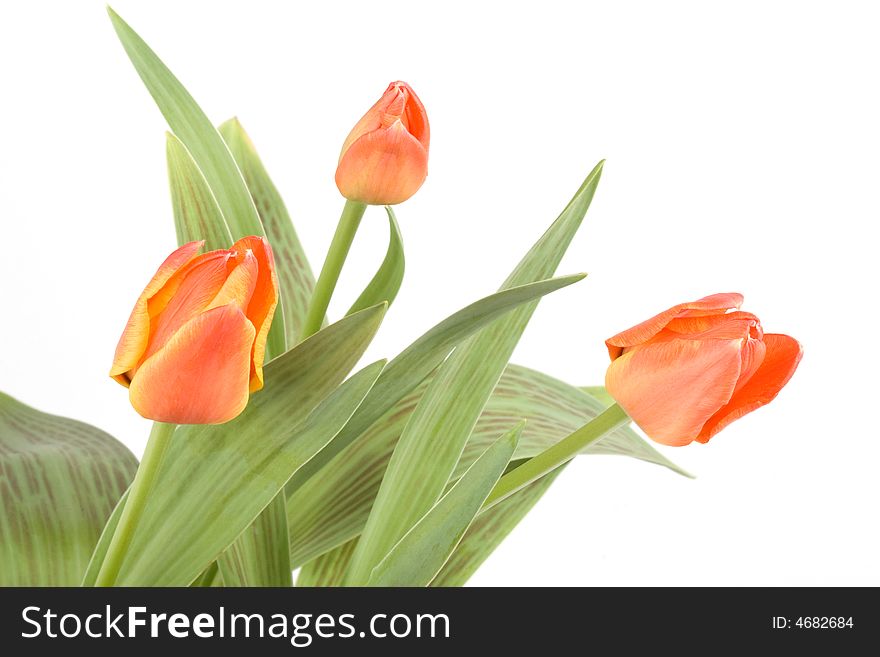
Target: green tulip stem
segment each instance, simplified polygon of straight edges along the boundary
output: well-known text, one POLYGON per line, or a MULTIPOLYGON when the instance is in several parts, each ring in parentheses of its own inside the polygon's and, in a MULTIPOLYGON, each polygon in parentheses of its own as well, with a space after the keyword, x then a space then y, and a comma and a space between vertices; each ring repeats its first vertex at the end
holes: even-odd
POLYGON ((112 586, 116 583, 125 556, 131 543, 149 496, 166 455, 177 425, 155 422, 153 426, 141 461, 130 489, 118 524, 112 538, 107 552, 95 582, 95 586, 103 587, 112 586))
POLYGON ((620 406, 615 403, 589 422, 559 442, 528 460, 500 478, 484 503, 481 511, 487 510, 538 479, 574 458, 586 447, 597 442, 607 435, 629 422, 630 418, 620 406))
POLYGON ((318 331, 321 327, 340 274, 367 206, 362 203, 347 200, 344 207, 332 241, 312 295, 300 337, 301 340, 307 338, 318 331))

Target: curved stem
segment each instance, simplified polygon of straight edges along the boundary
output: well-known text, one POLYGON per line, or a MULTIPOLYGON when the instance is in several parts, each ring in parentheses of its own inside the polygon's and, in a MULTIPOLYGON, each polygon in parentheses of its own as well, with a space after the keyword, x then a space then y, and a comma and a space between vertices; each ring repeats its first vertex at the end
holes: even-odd
POLYGON ((366 208, 366 204, 350 201, 346 201, 337 227, 311 298, 300 336, 301 341, 320 330, 331 298, 336 286, 341 271, 366 208))
POLYGON ((177 425, 155 422, 151 431, 143 456, 128 494, 128 498, 95 582, 95 586, 113 586, 117 579, 124 559, 136 530, 147 500, 162 464, 177 425))
POLYGON ((526 486, 572 459, 588 445, 595 443, 613 431, 629 422, 630 418, 619 405, 615 403, 589 422, 559 442, 528 460, 500 478, 484 503, 481 512, 490 508, 526 486))

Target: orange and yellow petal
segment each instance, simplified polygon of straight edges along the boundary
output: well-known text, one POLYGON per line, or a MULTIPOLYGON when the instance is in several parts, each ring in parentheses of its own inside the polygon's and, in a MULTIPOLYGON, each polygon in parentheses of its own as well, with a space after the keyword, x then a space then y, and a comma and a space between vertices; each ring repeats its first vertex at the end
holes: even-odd
POLYGON ((738 309, 743 301, 742 295, 737 293, 720 293, 705 297, 695 302, 679 304, 641 323, 606 340, 606 344, 610 356, 613 360, 621 355, 625 348, 634 346, 647 342, 667 326, 674 319, 678 317, 694 317, 723 314, 732 309, 738 309))
POLYGON ((388 127, 365 134, 352 143, 341 159, 336 174, 336 183, 342 195, 351 200, 376 205, 393 205, 405 201, 421 187, 427 175, 428 152, 420 142, 408 132, 402 122, 398 120, 388 127))
POLYGON ((169 339, 165 346, 145 361, 138 370, 130 386, 130 399, 133 406, 142 416, 156 421, 180 424, 216 424, 229 421, 242 412, 248 402, 252 344, 255 336, 255 328, 235 304, 214 308, 196 316, 169 339))
POLYGON ((383 117, 387 114, 387 108, 399 97, 399 92, 395 89, 393 85, 389 85, 382 97, 374 104, 354 126, 345 140, 340 153, 340 161, 352 144, 365 134, 381 129, 383 117))
POLYGON ((745 385, 738 389, 726 404, 709 419, 696 439, 703 444, 732 422, 754 410, 772 401, 793 375, 802 357, 803 352, 800 343, 792 337, 782 334, 764 334, 763 340, 766 350, 760 365, 745 385))
MULTIPOLYGON (((234 256, 230 253, 227 260, 234 263, 221 287, 205 309, 208 310, 216 307, 233 304, 240 308, 242 312, 246 312, 256 287, 259 274, 257 257, 249 250, 245 250, 239 255, 234 256)), ((226 267, 228 272, 229 267, 227 262, 226 267)))
POLYGON ((234 245, 233 249, 249 251, 255 256, 258 264, 258 276, 253 294, 246 310, 246 315, 256 329, 256 337, 254 342, 250 385, 251 393, 263 387, 263 364, 265 356, 265 348, 269 330, 278 302, 278 285, 273 252, 269 243, 264 237, 252 236, 241 239, 234 245))
POLYGON ((174 274, 194 259, 205 242, 195 240, 180 247, 170 254, 158 269, 139 297, 130 316, 117 346, 110 375, 123 385, 130 385, 127 373, 136 366, 147 347, 150 333, 150 320, 148 304, 149 300, 161 291, 174 274))
POLYGON ((609 393, 641 428, 655 441, 672 446, 686 445, 696 439, 707 420, 730 400, 740 373, 742 340, 717 340, 701 341, 681 339, 646 345, 640 349, 628 351, 611 363, 606 373, 605 385, 609 393))
POLYGON ((176 288, 160 312, 154 313, 151 302, 150 314, 151 320, 149 343, 145 352, 141 358, 141 362, 162 348, 180 328, 208 307, 212 300, 223 287, 227 279, 226 261, 228 256, 223 252, 213 251, 196 257, 176 278, 183 276, 177 282, 176 288))

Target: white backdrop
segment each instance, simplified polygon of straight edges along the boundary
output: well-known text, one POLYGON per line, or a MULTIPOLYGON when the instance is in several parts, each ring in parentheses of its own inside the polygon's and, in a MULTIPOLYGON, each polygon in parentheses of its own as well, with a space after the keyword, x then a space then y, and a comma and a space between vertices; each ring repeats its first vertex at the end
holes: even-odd
MULTIPOLYGON (((740 2, 726 10, 715 3, 441 3, 433 11, 419 3, 187 2, 118 0, 113 6, 153 46, 217 123, 236 114, 250 133, 285 199, 316 269, 320 264, 342 205, 332 178, 339 148, 350 127, 395 78, 410 81, 427 107, 433 130, 429 178, 418 195, 398 208, 408 258, 405 284, 367 358, 391 356, 434 323, 468 302, 493 291, 561 209, 597 160, 609 159, 593 206, 559 273, 590 272, 590 278, 543 301, 513 359, 578 385, 602 383, 607 360, 603 339, 674 303, 721 291, 741 291, 768 331, 791 333, 806 346, 801 369, 773 404, 730 426, 709 444, 662 451, 699 476, 693 482, 651 465, 614 457, 581 458, 572 466, 472 580, 476 585, 736 585, 879 584, 876 470, 880 455, 876 423, 876 265, 880 131, 876 70, 880 49, 870 3, 740 2)), ((4 246, 0 267, 3 307, 0 329, 0 389, 37 408, 91 422, 114 434, 140 455, 150 426, 129 407, 125 390, 106 377, 114 347, 136 296, 174 243, 164 161, 164 122, 125 56, 99 1, 7 3, 0 10, 0 217, 4 246)), ((384 255, 387 228, 381 209, 370 210, 331 309, 338 317, 384 255)))

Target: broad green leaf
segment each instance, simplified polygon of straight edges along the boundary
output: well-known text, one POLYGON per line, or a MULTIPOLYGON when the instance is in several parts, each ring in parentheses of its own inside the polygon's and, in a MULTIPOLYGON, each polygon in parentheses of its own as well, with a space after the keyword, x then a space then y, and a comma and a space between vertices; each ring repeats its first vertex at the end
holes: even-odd
MULTIPOLYGON (((288 497, 319 471, 332 459, 361 435, 390 408, 406 395, 442 362, 457 344, 494 320, 522 304, 527 303, 583 279, 582 274, 553 279, 516 287, 486 297, 449 316, 424 334, 390 361, 371 392, 345 427, 316 457, 297 472, 287 486, 288 497)), ((297 532, 296 526, 290 525, 292 534, 297 532)))
POLYGON ((250 587, 292 587, 292 575, 289 557, 289 542, 285 498, 283 494, 278 494, 257 518, 220 557, 217 562, 225 586, 250 587))
MULTIPOLYGON (((185 146, 206 181, 229 228, 234 240, 251 235, 266 235, 260 219, 242 175, 220 134, 189 93, 155 53, 126 22, 108 6, 108 13, 117 35, 136 70, 173 132, 185 146)), ((267 353, 276 356, 285 351, 284 310, 276 312, 267 343, 267 353)), ((283 308, 283 301, 279 301, 279 308, 283 308)))
MULTIPOLYGON (((459 345, 442 366, 423 396, 397 444, 351 564, 347 580, 351 584, 364 583, 368 578, 372 569, 387 552, 442 495, 484 406, 489 398, 537 305, 535 301, 518 308, 459 345)), ((581 223, 589 206, 600 178, 603 164, 599 162, 558 218, 525 256, 503 284, 502 289, 529 283, 552 276, 581 223)))
POLYGON ((119 38, 136 70, 174 133, 186 147, 206 179, 229 226, 235 239, 248 235, 264 234, 256 209, 240 172, 219 133, 190 94, 147 44, 141 38, 121 17, 108 7, 108 13, 119 38))
POLYGON ((103 527, 119 498, 127 488, 137 467, 137 461, 127 448, 107 433, 81 422, 40 412, 0 392, 0 586, 77 586, 103 527))
POLYGON ((205 250, 228 249, 234 241, 219 206, 204 177, 183 143, 173 133, 166 133, 166 154, 174 220, 178 246, 192 241, 205 240, 205 250))
POLYGON ((495 484, 504 472, 514 451, 524 423, 520 423, 487 448, 428 512, 396 543, 385 557, 373 568, 368 582, 368 586, 427 586, 441 569, 465 533, 495 484))
POLYGON ((191 585, 193 587, 214 587, 223 586, 223 580, 218 567, 217 562, 213 562, 191 585))
POLYGON ((444 587, 463 586, 479 567, 534 506, 566 466, 562 466, 487 510, 480 513, 471 525, 450 558, 429 585, 433 587, 444 587))
POLYGON ((401 233, 394 212, 390 206, 386 206, 389 223, 389 245, 385 257, 376 274, 350 309, 347 314, 351 314, 382 301, 387 301, 390 305, 396 297, 403 279, 405 267, 405 261, 401 233))
MULTIPOLYGON (((116 529, 128 496, 127 489, 120 498, 113 510, 105 525, 80 583, 82 587, 94 587, 96 580, 116 529)), ((190 586, 195 587, 223 586, 217 563, 214 562, 195 579, 190 586)))
POLYGON ((82 577, 80 585, 84 587, 93 587, 99 574, 100 570, 123 511, 130 490, 126 489, 114 507, 101 532, 82 577))
MULTIPOLYGON (((364 526, 394 447, 421 396, 430 382, 429 378, 403 398, 353 444, 335 457, 320 473, 288 497, 288 519, 291 537, 291 563, 296 567, 359 535, 364 526)), ((511 364, 506 369, 482 413, 451 478, 455 480, 504 429, 524 418, 527 422, 514 455, 515 460, 530 458, 562 439, 604 410, 604 404, 575 387, 534 370, 511 364)), ((587 454, 625 455, 667 467, 681 474, 687 474, 646 443, 630 427, 617 430, 586 450, 587 454)))
POLYGON ((315 283, 313 272, 282 198, 266 170, 250 138, 236 117, 220 125, 219 130, 244 178, 274 252, 281 293, 284 322, 288 346, 296 344, 299 340, 308 305, 315 283))
POLYGON ((356 546, 357 537, 325 553, 303 565, 299 572, 296 583, 297 587, 320 587, 341 586, 352 555, 356 546))
POLYGON ((580 388, 588 394, 603 402, 606 406, 610 406, 615 401, 611 395, 609 394, 604 386, 585 386, 580 388))
POLYGON ((265 389, 254 395, 242 415, 223 425, 190 425, 177 428, 116 581, 119 586, 187 586, 224 551, 253 521, 283 487, 292 474, 319 451, 347 421, 379 375, 383 364, 373 364, 339 386, 375 334, 385 310, 384 304, 355 314, 321 331, 265 366, 265 389))
MULTIPOLYGON (((430 586, 463 586, 479 567, 525 516, 549 488, 552 483, 568 464, 564 464, 491 508, 484 508, 469 529, 464 538, 436 578, 431 582, 430 586)), ((581 387, 581 389, 606 408, 615 402, 603 387, 581 387)), ((496 388, 495 394, 501 392, 496 388)))
MULTIPOLYGON (((238 120, 234 118, 220 125, 218 129, 243 176, 274 252, 285 328, 285 348, 298 342, 301 328, 314 284, 314 278, 306 256, 282 198, 263 165, 250 138, 238 120)), ((286 520, 285 498, 281 496, 273 500, 267 508, 227 551, 220 560, 225 585, 252 586, 288 586, 292 584, 289 560, 286 520)))

